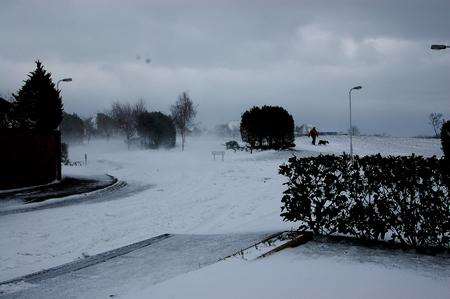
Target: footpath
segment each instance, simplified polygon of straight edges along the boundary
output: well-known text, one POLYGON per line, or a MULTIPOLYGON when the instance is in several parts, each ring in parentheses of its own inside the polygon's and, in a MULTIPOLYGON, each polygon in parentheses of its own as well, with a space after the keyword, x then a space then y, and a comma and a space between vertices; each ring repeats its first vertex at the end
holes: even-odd
POLYGON ((216 262, 221 259, 259 242, 270 234, 254 233, 252 234, 193 235, 177 235, 165 234, 110 251, 78 260, 67 264, 0 283, 0 298, 110 298, 122 295, 125 291, 158 283, 169 279, 186 272, 193 271, 216 262))

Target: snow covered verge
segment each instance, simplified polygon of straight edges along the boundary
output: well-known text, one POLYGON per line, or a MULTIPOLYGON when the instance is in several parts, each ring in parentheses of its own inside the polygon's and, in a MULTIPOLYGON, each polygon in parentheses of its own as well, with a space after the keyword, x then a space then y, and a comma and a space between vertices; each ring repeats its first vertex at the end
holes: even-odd
POLYGON ((418 256, 408 253, 365 248, 340 244, 325 244, 312 241, 296 248, 286 250, 262 259, 250 260, 237 256, 200 269, 142 289, 134 288, 124 298, 256 298, 260 299, 267 298, 446 298, 450 291, 450 260, 440 257, 418 256))
MULTIPOLYGON (((243 152, 226 152, 225 161, 212 161, 211 150, 223 150, 225 140, 210 137, 188 138, 185 152, 181 152, 179 147, 171 150, 128 150, 122 140, 97 140, 85 145, 69 147, 70 160, 82 160, 87 152, 88 158, 88 167, 64 167, 63 172, 68 175, 91 175, 108 173, 135 186, 143 186, 139 190, 113 200, 0 216, 0 281, 70 262, 86 255, 91 255, 123 246, 165 233, 211 234, 220 233, 265 232, 288 230, 296 224, 283 222, 279 216, 284 179, 278 172, 278 166, 286 161, 294 152, 290 151, 243 152)), ((393 138, 383 139, 366 139, 364 147, 355 139, 355 151, 363 154, 369 151, 399 154, 408 154, 412 152, 425 155, 441 155, 439 140, 393 138)), ((315 155, 318 151, 329 152, 341 152, 347 148, 348 142, 344 135, 331 140, 329 146, 313 147, 307 138, 298 138, 296 155, 315 155)))

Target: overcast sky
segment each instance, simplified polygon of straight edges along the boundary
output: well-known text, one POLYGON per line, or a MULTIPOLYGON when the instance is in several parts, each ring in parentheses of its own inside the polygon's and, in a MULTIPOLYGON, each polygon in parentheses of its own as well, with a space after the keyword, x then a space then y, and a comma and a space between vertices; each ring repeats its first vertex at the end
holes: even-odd
POLYGON ((243 111, 254 105, 270 104, 283 106, 292 114, 297 124, 307 123, 316 125, 323 130, 345 130, 348 123, 348 88, 362 84, 363 90, 354 92, 353 103, 354 122, 363 133, 384 133, 409 136, 433 133, 426 120, 430 112, 441 112, 450 119, 450 50, 432 52, 428 47, 433 43, 450 43, 450 1, 415 0, 403 1, 386 0, 348 1, 193 1, 91 1, 0 0, 0 92, 4 95, 19 89, 28 72, 34 69, 34 60, 40 59, 55 80, 68 76, 73 77, 73 82, 62 85, 65 110, 87 116, 109 107, 113 101, 134 101, 143 98, 151 110, 167 111, 180 92, 187 91, 199 106, 198 121, 207 126, 239 119, 243 111))

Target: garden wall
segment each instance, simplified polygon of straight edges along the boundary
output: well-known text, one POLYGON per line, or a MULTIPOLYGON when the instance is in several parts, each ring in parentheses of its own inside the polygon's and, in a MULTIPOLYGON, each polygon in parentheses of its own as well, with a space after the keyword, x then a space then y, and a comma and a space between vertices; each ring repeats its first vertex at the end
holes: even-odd
POLYGON ((19 129, 0 129, 0 189, 7 189, 48 183, 61 178, 61 165, 60 161, 61 143, 60 132, 56 131, 48 133, 43 133, 19 129))

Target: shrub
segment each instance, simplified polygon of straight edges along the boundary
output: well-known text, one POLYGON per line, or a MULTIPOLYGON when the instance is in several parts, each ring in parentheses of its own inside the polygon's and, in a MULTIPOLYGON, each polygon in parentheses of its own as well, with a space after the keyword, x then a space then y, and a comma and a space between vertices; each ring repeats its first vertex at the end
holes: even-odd
POLYGON ((168 148, 174 147, 176 142, 176 129, 172 118, 160 112, 143 112, 138 118, 138 123, 137 127, 139 135, 144 139, 144 146, 151 148, 158 148, 161 146, 168 148))
POLYGON ((233 150, 235 151, 240 149, 240 147, 237 141, 231 140, 233 141, 229 141, 225 143, 225 146, 227 150, 233 150))
POLYGON ((275 106, 263 106, 262 108, 256 107, 251 108, 249 111, 245 111, 241 118, 240 132, 243 141, 249 144, 250 148, 265 149, 284 149, 294 147, 294 122, 292 117, 286 110, 281 107, 275 106))
POLYGON ((450 228, 450 202, 448 188, 444 181, 442 160, 417 156, 399 157, 382 157, 381 155, 358 157, 351 163, 349 156, 321 155, 317 157, 301 158, 291 157, 286 165, 280 165, 280 174, 285 175, 288 179, 282 200, 282 216, 284 220, 299 221, 302 229, 309 229, 318 234, 332 234, 337 233, 350 235, 365 240, 388 240, 400 243, 407 247, 424 248, 449 248, 450 228))
POLYGON ((62 140, 68 143, 74 142, 78 143, 82 142, 85 134, 85 126, 83 121, 76 113, 70 114, 63 112, 63 119, 60 127, 62 140))

